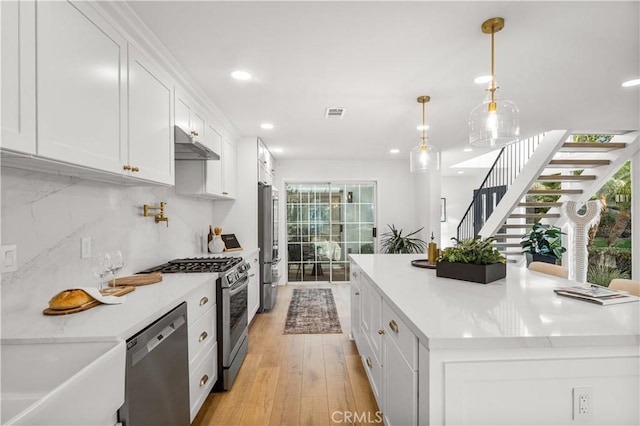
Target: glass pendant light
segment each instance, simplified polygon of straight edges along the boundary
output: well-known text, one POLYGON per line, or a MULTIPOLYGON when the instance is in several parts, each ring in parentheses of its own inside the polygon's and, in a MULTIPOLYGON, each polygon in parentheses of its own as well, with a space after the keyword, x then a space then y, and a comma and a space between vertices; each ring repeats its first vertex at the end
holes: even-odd
POLYGON ((479 147, 501 147, 517 141, 520 133, 519 124, 519 110, 516 104, 508 100, 499 99, 496 93, 498 87, 495 78, 495 49, 494 34, 504 28, 504 18, 496 17, 485 21, 482 25, 482 33, 491 34, 491 80, 486 99, 472 110, 469 119, 469 141, 472 146, 479 147))
POLYGON ((422 132, 421 139, 421 143, 419 144, 410 151, 410 171, 414 173, 422 173, 426 172, 430 169, 439 169, 440 165, 439 151, 433 145, 427 145, 426 124, 426 103, 430 101, 430 96, 423 95, 417 98, 417 102, 422 104, 422 124, 421 128, 422 132))

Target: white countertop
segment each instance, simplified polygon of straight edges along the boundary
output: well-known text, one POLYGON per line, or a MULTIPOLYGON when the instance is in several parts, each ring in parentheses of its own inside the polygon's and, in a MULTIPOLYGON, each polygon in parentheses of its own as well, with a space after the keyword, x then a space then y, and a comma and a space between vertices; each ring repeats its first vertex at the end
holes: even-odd
POLYGON ((118 339, 123 341, 177 306, 186 299, 189 293, 208 281, 214 286, 218 273, 202 273, 186 274, 174 273, 172 274, 163 274, 163 280, 159 283, 136 287, 135 291, 126 295, 126 301, 118 305, 100 305, 85 311, 67 315, 53 316, 43 315, 42 310, 48 306, 48 299, 37 302, 25 300, 23 304, 11 303, 11 310, 2 308, 2 339, 21 339, 57 342, 64 341, 93 341, 118 339))
POLYGON ((535 272, 513 265, 508 265, 506 278, 487 284, 481 284, 436 277, 436 270, 412 267, 409 261, 420 258, 420 255, 349 255, 372 280, 384 299, 402 318, 426 346, 432 349, 457 348, 565 347, 588 346, 640 345, 640 302, 606 306, 592 304, 555 295, 552 288, 577 284, 573 281, 535 272))

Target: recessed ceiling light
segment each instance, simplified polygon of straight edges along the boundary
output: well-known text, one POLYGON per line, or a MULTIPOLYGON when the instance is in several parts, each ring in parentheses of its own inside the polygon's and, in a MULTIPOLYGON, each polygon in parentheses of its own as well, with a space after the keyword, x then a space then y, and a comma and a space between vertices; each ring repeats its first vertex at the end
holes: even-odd
POLYGON ((263 129, 270 130, 274 128, 274 125, 271 123, 263 123, 259 126, 263 129))
POLYGON ((622 83, 622 87, 631 87, 640 85, 640 79, 631 79, 633 80, 629 80, 622 83))
POLYGON ((459 171, 456 173, 460 174, 464 174, 464 171, 459 171))
POLYGON ((248 72, 240 70, 236 70, 231 73, 232 78, 236 79, 237 80, 248 80, 252 78, 252 75, 248 72))
POLYGON ((475 78, 474 79, 474 83, 479 84, 484 84, 492 81, 492 76, 490 75, 483 75, 475 78))
POLYGON ((269 150, 273 153, 282 153, 284 151, 283 148, 272 148, 269 150))
POLYGON ((471 148, 467 148, 463 149, 463 152, 471 152, 474 150, 471 148))
MULTIPOLYGON (((422 125, 418 125, 417 128, 417 130, 421 131, 422 129, 423 131, 423 127, 422 125)), ((429 125, 425 125, 424 128, 424 130, 428 130, 429 129, 429 125)))
POLYGON ((398 149, 390 149, 389 153, 390 152, 392 154, 397 154, 401 151, 398 149))

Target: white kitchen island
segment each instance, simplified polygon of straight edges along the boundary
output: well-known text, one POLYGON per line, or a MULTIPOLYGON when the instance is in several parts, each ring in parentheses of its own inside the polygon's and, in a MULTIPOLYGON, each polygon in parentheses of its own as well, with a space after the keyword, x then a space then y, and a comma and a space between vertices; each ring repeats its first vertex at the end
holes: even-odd
POLYGON ((386 424, 549 424, 640 424, 640 302, 609 306, 601 306, 554 295, 553 288, 576 284, 568 280, 529 271, 522 267, 508 266, 506 278, 486 285, 436 277, 435 270, 412 267, 409 262, 420 255, 352 255, 352 332, 386 424), (584 396, 581 411, 580 395, 584 396))

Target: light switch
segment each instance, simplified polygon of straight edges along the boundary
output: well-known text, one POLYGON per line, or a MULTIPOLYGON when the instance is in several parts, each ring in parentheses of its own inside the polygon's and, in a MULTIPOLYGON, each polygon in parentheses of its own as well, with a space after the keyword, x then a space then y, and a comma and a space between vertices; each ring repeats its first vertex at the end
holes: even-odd
POLYGON ((17 270, 17 245, 3 245, 0 250, 0 259, 1 267, 0 272, 4 273, 7 272, 13 272, 17 270))

